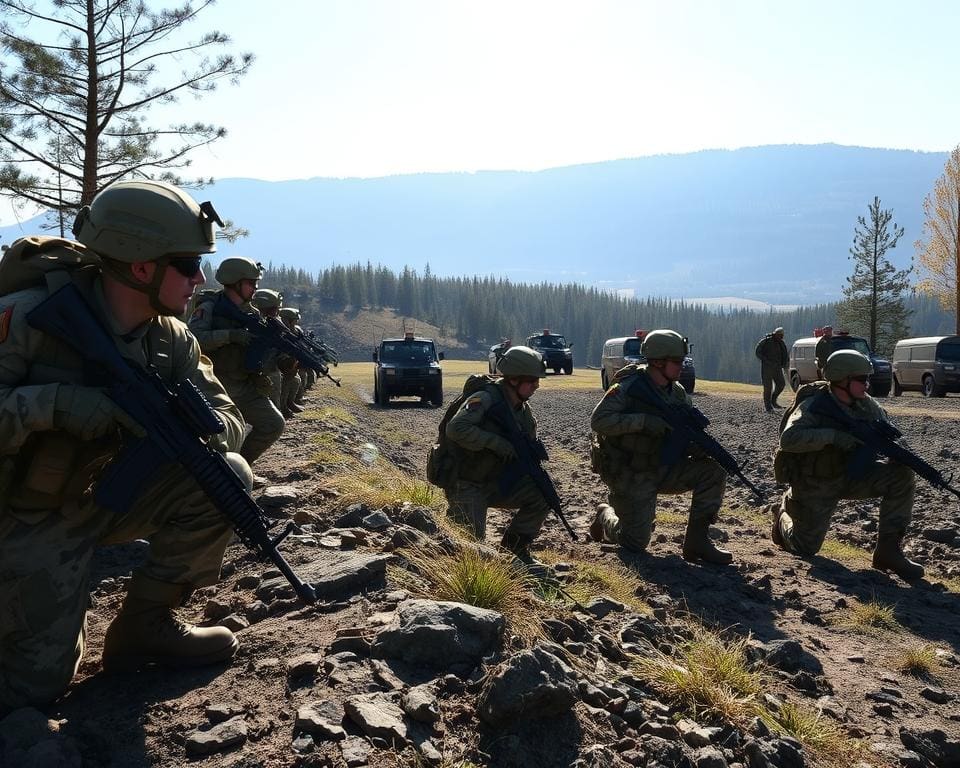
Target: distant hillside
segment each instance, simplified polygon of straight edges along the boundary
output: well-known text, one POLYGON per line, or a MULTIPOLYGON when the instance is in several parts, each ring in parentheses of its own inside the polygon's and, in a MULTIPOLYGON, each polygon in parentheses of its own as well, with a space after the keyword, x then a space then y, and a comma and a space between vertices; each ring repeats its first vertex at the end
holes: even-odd
MULTIPOLYGON (((576 282, 611 289, 634 289, 638 296, 750 298, 775 304, 809 304, 836 299, 850 267, 846 257, 856 221, 876 194, 907 233, 892 255, 897 266, 908 264, 922 223, 922 201, 943 169, 946 154, 820 145, 816 146, 776 146, 630 159, 540 171, 427 174, 368 179, 317 179, 277 182, 226 178, 197 196, 212 199, 220 212, 250 230, 250 237, 234 246, 223 244, 221 255, 242 254, 315 272, 328 265, 372 261, 399 271, 405 264, 422 272, 427 263, 436 276, 485 274, 508 277, 515 282, 576 282)), ((17 233, 7 227, 0 234, 7 242, 17 233)))

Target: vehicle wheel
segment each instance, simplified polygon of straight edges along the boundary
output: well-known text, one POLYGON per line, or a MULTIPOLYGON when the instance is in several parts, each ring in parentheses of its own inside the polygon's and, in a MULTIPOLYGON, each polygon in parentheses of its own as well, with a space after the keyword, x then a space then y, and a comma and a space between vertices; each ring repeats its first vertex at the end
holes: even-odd
POLYGON ((440 407, 443 403, 443 389, 438 387, 433 394, 430 401, 434 407, 440 407))
POLYGON ((922 392, 925 397, 944 397, 946 393, 944 389, 936 385, 932 375, 925 375, 922 381, 922 392))
POLYGON ((801 386, 801 381, 798 372, 792 371, 790 374, 790 386, 795 393, 801 386))
POLYGON ((601 385, 604 391, 609 390, 609 385, 605 368, 601 372, 601 385))
POLYGON ((378 387, 376 394, 376 403, 382 407, 387 407, 389 404, 389 397, 383 387, 378 387))
POLYGON ((894 376, 892 384, 893 394, 895 397, 899 397, 903 395, 903 390, 896 376, 894 376))
POLYGON ((565 366, 564 370, 567 375, 572 375, 573 371, 573 363, 571 362, 565 366))

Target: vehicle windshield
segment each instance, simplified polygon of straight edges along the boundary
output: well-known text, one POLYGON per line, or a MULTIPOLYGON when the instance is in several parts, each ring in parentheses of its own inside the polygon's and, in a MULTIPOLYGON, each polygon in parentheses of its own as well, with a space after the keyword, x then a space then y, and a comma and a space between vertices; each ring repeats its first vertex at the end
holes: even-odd
POLYGON ((434 361, 436 356, 433 342, 407 341, 397 341, 395 342, 382 342, 380 350, 379 360, 384 363, 407 364, 427 364, 434 361))
POLYGON ((624 356, 639 356, 641 348, 642 340, 638 338, 632 338, 625 341, 623 351, 624 356))
POLYGON ((955 341, 951 342, 944 342, 939 345, 937 357, 940 360, 950 362, 960 362, 960 341, 955 341))
POLYGON ((869 357, 870 351, 867 343, 863 338, 833 336, 830 350, 835 351, 842 349, 852 349, 869 357))
POLYGON ((530 346, 535 348, 552 349, 562 349, 567 346, 564 337, 560 335, 551 335, 547 336, 538 336, 530 339, 530 346))

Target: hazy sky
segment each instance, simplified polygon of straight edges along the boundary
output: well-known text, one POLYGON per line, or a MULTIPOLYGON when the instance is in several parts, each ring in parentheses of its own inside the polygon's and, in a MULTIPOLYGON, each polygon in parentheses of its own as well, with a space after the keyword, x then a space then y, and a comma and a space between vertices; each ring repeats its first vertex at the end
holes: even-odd
POLYGON ((195 154, 195 171, 220 177, 245 176, 277 180, 318 176, 371 176, 422 171, 530 169, 651 154, 781 143, 835 143, 943 151, 960 143, 960 103, 955 90, 955 34, 960 22, 960 3, 811 0, 803 2, 617 2, 402 0, 277 0, 269 4, 247 0, 223 0, 200 18, 196 29, 216 27, 234 37, 236 49, 255 52, 257 64, 238 87, 224 87, 199 103, 187 97, 178 107, 179 116, 220 122, 230 130, 227 138, 195 154))

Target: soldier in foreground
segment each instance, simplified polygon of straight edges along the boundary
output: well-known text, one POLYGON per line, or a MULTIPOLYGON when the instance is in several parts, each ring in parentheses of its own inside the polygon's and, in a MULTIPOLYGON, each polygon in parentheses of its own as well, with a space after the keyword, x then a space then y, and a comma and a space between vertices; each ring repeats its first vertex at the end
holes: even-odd
POLYGON ((692 491, 693 495, 682 553, 686 560, 725 564, 732 562, 732 553, 714 546, 709 537, 709 526, 716 520, 725 489, 726 472, 717 462, 694 449, 686 451, 671 467, 663 462, 661 451, 669 430, 668 422, 658 414, 655 406, 635 394, 634 377, 646 377, 658 395, 672 406, 693 407, 690 398, 678 381, 688 346, 684 338, 673 330, 656 330, 645 335, 640 351, 647 359, 647 367, 631 366, 622 370, 593 411, 590 423, 595 435, 592 453, 593 465, 609 488, 609 504, 601 504, 590 528, 591 537, 596 540, 619 544, 628 551, 641 552, 647 548, 655 525, 657 494, 676 494, 692 491))
POLYGON ((246 313, 259 313, 251 303, 263 270, 258 263, 243 257, 232 257, 223 260, 216 271, 215 278, 223 287, 221 291, 199 304, 189 320, 189 328, 199 341, 201 349, 213 361, 214 371, 241 412, 250 430, 241 448, 241 455, 251 464, 258 458, 278 439, 284 428, 284 418, 270 398, 273 393, 273 382, 263 368, 251 371, 246 362, 247 348, 251 341, 251 333, 232 318, 217 311, 218 302, 230 301, 246 313))
POLYGON ((784 340, 784 331, 783 327, 777 327, 772 333, 765 336, 758 342, 755 351, 756 356, 761 362, 761 377, 763 392, 763 399, 765 410, 770 413, 774 408, 782 408, 777 399, 785 387, 784 369, 789 365, 789 353, 784 340))
POLYGON ((773 511, 772 540, 783 549, 802 556, 812 556, 820 550, 828 531, 832 515, 840 499, 866 499, 880 497, 878 537, 872 560, 873 568, 894 572, 907 581, 923 577, 924 567, 907 559, 902 549, 902 543, 911 519, 915 485, 915 471, 900 463, 880 461, 870 456, 853 478, 849 471, 854 455, 864 445, 849 430, 843 419, 888 424, 882 408, 867 393, 872 366, 868 358, 854 350, 839 350, 829 356, 823 373, 828 381, 805 385, 798 391, 795 405, 787 412, 774 462, 776 481, 790 483, 780 503, 773 511))
POLYGON ((0 267, 0 373, 0 617, 0 715, 19 706, 48 704, 65 692, 85 649, 90 560, 96 545, 145 538, 151 543, 145 564, 134 570, 121 611, 107 629, 103 650, 104 668, 124 668, 150 662, 189 667, 229 660, 239 647, 233 634, 224 627, 196 628, 179 620, 172 611, 196 588, 216 583, 231 528, 190 475, 179 465, 152 476, 125 479, 143 486, 134 503, 123 515, 101 507, 87 489, 96 488, 106 463, 117 457, 127 440, 145 431, 105 393, 111 381, 102 381, 72 346, 34 327, 48 297, 73 285, 123 356, 142 369, 151 366, 171 386, 189 379, 205 395, 226 428, 210 440, 249 487, 253 477, 246 462, 235 452, 242 440, 243 420, 185 325, 173 318, 183 312, 194 289, 202 283, 201 257, 215 250, 213 224, 220 221, 211 205, 200 206, 179 188, 157 182, 120 182, 100 192, 79 214, 73 230, 79 242, 33 237, 13 243, 0 267))
POLYGON ((501 545, 527 565, 540 566, 530 553, 529 548, 550 510, 545 497, 530 477, 524 475, 505 496, 499 490, 498 479, 506 464, 517 458, 517 453, 507 436, 508 430, 491 414, 502 402, 528 438, 536 439, 537 424, 528 402, 537 390, 541 379, 546 375, 540 354, 524 345, 510 348, 500 359, 497 366, 502 378, 485 386, 469 396, 447 424, 445 434, 453 447, 455 482, 444 491, 448 502, 448 515, 457 522, 468 527, 481 542, 485 539, 487 511, 490 506, 517 510, 501 540, 501 545))

